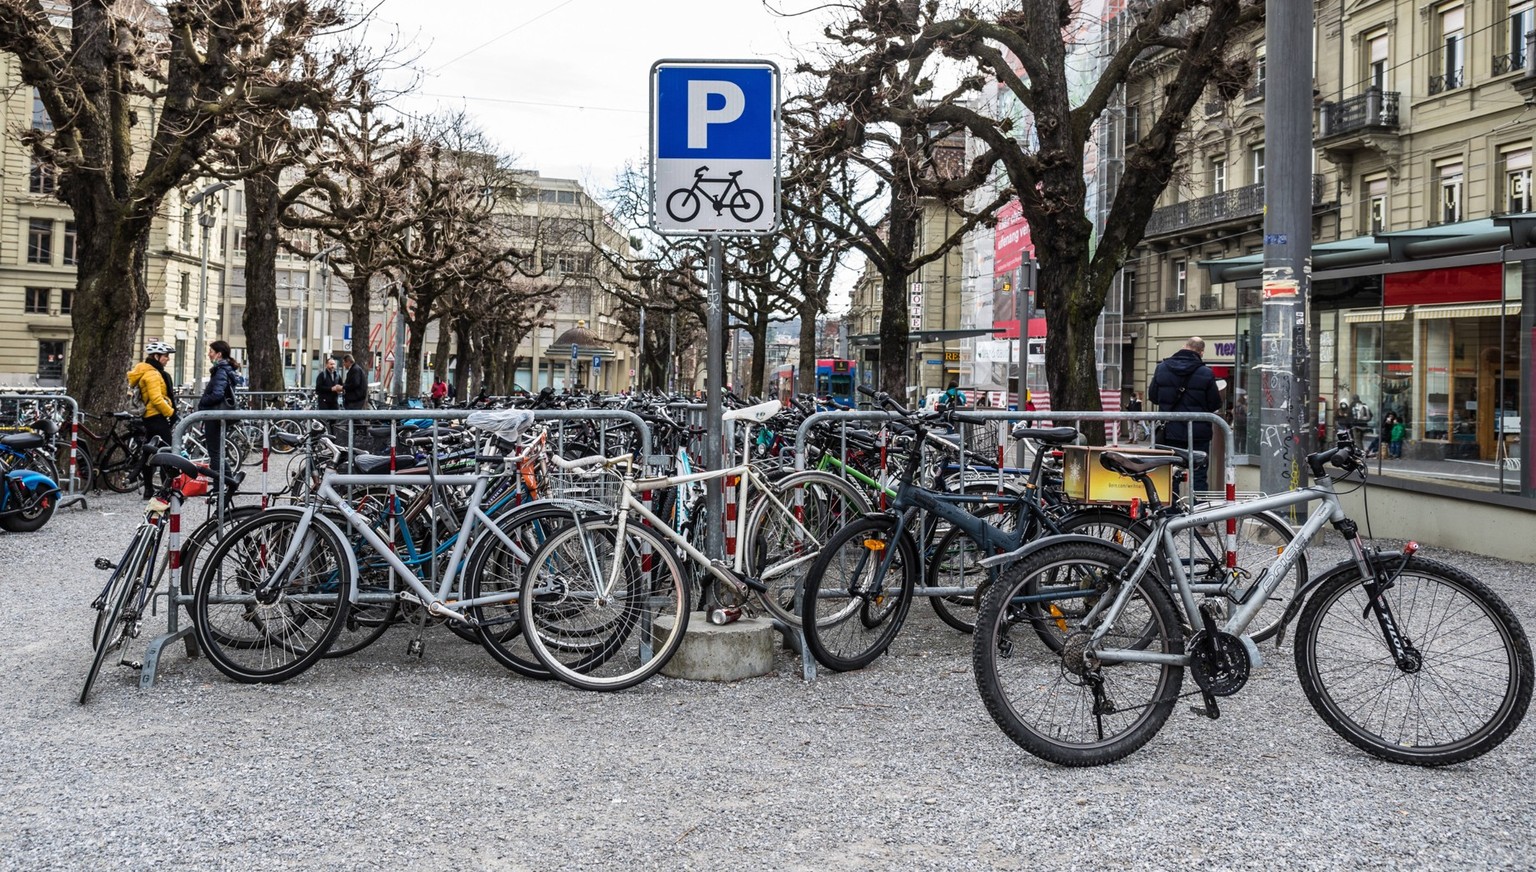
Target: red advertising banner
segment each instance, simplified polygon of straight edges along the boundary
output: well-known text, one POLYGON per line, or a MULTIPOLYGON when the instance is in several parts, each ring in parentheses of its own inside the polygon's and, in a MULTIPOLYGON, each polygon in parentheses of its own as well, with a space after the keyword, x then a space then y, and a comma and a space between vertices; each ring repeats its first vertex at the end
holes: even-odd
POLYGON ((1023 216, 1021 206, 1017 200, 1013 200, 998 211, 994 245, 994 275, 1011 273, 1022 265, 1025 255, 1033 256, 1034 250, 1027 221, 1023 216))
POLYGON ((1391 306, 1460 303, 1496 301, 1502 297, 1504 269, 1502 263, 1389 274, 1384 277, 1384 305, 1391 306))

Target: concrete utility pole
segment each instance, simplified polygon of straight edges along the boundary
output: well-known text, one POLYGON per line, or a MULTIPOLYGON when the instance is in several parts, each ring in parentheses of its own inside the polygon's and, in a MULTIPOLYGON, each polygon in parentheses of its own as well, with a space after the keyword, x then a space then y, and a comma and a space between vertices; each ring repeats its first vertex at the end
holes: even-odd
MULTIPOLYGON (((723 272, 723 244, 719 236, 710 236, 710 252, 707 309, 706 426, 706 440, 704 448, 704 466, 711 470, 723 468, 723 408, 722 397, 725 356, 724 350, 725 330, 723 272)), ((723 493, 724 479, 708 482, 705 490, 707 527, 706 554, 713 559, 724 560, 723 522, 723 493)))
POLYGON ((1310 418, 1307 336, 1312 220, 1312 66, 1314 14, 1311 0, 1272 0, 1266 18, 1267 57, 1286 60, 1273 66, 1266 82, 1265 131, 1268 166, 1265 199, 1262 306, 1262 365, 1253 402, 1259 404, 1261 489, 1267 493, 1279 493, 1304 485, 1305 428, 1310 418))

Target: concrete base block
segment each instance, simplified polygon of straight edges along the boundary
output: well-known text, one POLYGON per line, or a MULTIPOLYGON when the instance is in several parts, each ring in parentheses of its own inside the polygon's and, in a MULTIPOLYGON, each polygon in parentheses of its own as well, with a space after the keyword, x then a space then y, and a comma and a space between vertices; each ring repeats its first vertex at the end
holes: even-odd
MULTIPOLYGON (((707 681, 733 681, 765 675, 772 670, 774 649, 772 625, 767 620, 747 618, 722 626, 709 624, 705 612, 690 613, 687 633, 679 649, 662 670, 662 674, 672 678, 707 681)), ((658 624, 670 619, 661 618, 658 624)))

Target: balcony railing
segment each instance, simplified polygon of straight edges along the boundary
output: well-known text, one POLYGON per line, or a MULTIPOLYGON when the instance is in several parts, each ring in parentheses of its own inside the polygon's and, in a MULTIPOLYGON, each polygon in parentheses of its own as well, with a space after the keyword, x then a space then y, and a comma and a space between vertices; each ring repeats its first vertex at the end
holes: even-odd
POLYGON ((1399 93, 1372 88, 1363 93, 1336 103, 1326 101, 1322 106, 1319 122, 1319 138, 1327 138, 1369 128, 1386 129, 1396 129, 1399 125, 1399 93))
MULTIPOLYGON (((1144 236, 1154 236, 1194 227, 1261 215, 1264 207, 1264 184, 1246 186, 1156 209, 1148 222, 1144 236)), ((1313 195, 1312 200, 1313 205, 1323 202, 1324 176, 1313 175, 1312 180, 1313 195)))
POLYGON ((1200 308, 1203 310, 1215 310, 1221 308, 1221 296, 1218 294, 1202 294, 1200 300, 1200 308))
POLYGON ((1245 97, 1247 101, 1252 102, 1262 99, 1265 95, 1265 82, 1261 81, 1245 89, 1245 97))
POLYGON ((1465 84, 1465 74, 1461 69, 1430 77, 1428 85, 1428 94, 1432 96, 1461 87, 1465 84))
POLYGON ((1186 311, 1186 297, 1182 296, 1177 296, 1173 297, 1169 297, 1165 299, 1165 311, 1172 313, 1186 311))
POLYGON ((1492 61, 1491 74, 1496 76, 1515 71, 1525 69, 1527 56, 1523 49, 1494 57, 1492 61))

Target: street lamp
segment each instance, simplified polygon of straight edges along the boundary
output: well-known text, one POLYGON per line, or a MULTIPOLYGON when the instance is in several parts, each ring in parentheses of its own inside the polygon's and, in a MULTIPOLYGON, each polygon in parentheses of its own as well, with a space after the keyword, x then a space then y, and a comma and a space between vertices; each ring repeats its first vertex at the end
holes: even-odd
MULTIPOLYGON (((196 335, 196 347, 201 354, 204 347, 207 298, 210 232, 216 220, 208 205, 211 196, 231 186, 231 182, 219 181, 206 187, 188 199, 188 205, 203 205, 198 221, 202 229, 201 246, 201 268, 199 302, 196 335)), ((196 382, 199 387, 203 386, 205 377, 200 375, 196 382)))
MULTIPOLYGON (((300 311, 295 378, 299 386, 307 385, 306 374, 305 337, 309 320, 309 284, 307 274, 303 297, 304 301, 300 311)), ((328 320, 330 266, 329 256, 335 251, 343 247, 336 242, 309 258, 310 265, 317 260, 322 261, 322 278, 324 285, 323 297, 324 309, 322 316, 325 320, 319 335, 324 338, 328 320)), ((331 352, 328 347, 323 353, 331 352)))

